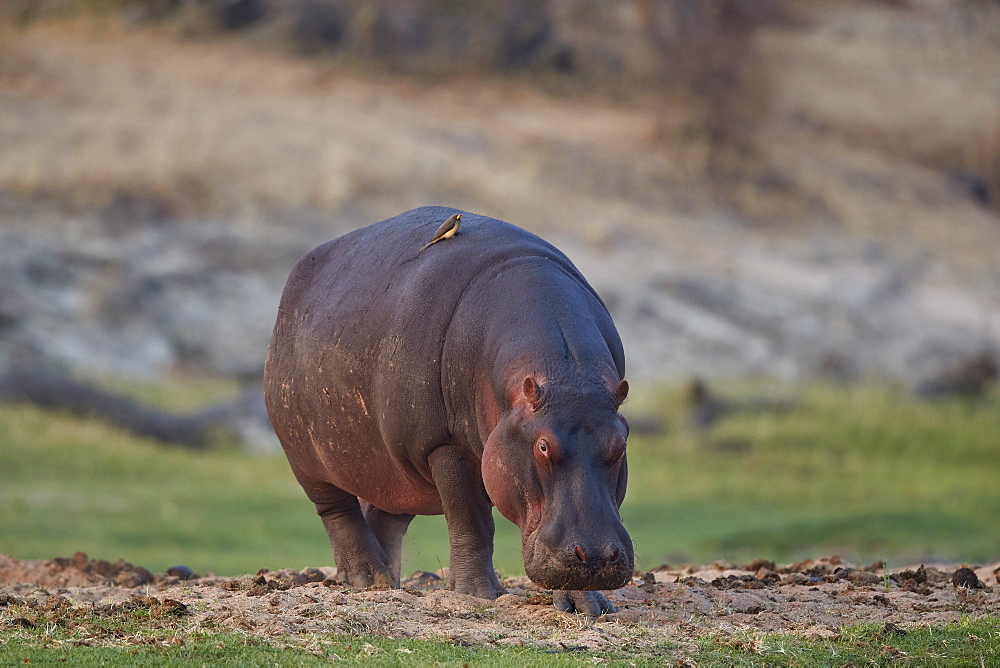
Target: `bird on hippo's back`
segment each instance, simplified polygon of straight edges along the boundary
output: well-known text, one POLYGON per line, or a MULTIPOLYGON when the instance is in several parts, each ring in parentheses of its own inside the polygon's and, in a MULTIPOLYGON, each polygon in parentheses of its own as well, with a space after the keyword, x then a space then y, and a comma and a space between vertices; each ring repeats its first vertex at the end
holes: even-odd
POLYGON ((462 214, 455 214, 448 218, 438 229, 430 241, 417 252, 421 252, 437 242, 454 237, 460 231, 462 214))

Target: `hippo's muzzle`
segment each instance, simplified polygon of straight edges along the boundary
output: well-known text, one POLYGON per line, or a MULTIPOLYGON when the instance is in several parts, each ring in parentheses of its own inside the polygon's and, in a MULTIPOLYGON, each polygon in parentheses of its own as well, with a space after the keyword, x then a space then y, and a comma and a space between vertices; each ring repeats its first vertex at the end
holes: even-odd
POLYGON ((633 572, 633 556, 632 551, 617 543, 611 543, 596 549, 588 550, 580 545, 568 546, 561 550, 538 550, 537 545, 530 562, 526 557, 525 566, 527 575, 534 583, 547 588, 561 590, 611 590, 619 588, 627 584, 633 572))
POLYGON ((633 573, 634 559, 631 540, 623 525, 615 518, 614 523, 602 532, 603 536, 584 537, 571 530, 565 530, 550 522, 542 526, 537 532, 524 537, 522 552, 526 573, 534 583, 547 588, 562 590, 612 590, 627 585, 633 573))

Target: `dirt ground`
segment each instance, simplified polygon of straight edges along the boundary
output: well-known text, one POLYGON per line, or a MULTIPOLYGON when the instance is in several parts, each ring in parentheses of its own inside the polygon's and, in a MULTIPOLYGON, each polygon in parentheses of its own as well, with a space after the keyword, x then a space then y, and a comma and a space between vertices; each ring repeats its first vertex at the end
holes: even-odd
MULTIPOLYGON (((631 584, 607 595, 620 611, 596 620, 554 611, 549 593, 520 576, 502 580, 509 593, 492 602, 449 591, 436 573, 418 573, 405 580, 401 590, 354 591, 333 580, 334 568, 286 569, 233 578, 193 574, 183 566, 158 575, 124 561, 89 560, 83 552, 70 557, 43 561, 16 560, 0 554, 0 617, 7 606, 19 603, 52 611, 113 610, 128 606, 149 608, 151 617, 179 616, 202 628, 230 629, 281 637, 307 633, 347 633, 444 640, 465 644, 528 645, 558 649, 595 649, 627 643, 638 645, 666 640, 682 643, 715 631, 757 630, 833 638, 844 625, 860 622, 884 625, 888 633, 905 633, 907 628, 958 620, 961 616, 1000 615, 1000 563, 967 567, 932 565, 885 571, 880 562, 860 569, 834 556, 781 567, 761 559, 742 566, 720 563, 705 567, 661 568, 634 578, 631 584)), ((31 623, 26 619, 9 619, 4 624, 31 623)))

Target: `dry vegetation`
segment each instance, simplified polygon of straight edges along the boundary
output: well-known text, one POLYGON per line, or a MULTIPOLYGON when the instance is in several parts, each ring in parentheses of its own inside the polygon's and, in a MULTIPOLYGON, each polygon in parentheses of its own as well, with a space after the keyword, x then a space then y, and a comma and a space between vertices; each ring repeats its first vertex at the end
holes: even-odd
MULTIPOLYGON (((678 325, 661 304, 671 281, 724 276, 753 290, 781 292, 790 307, 753 316, 779 323, 808 312, 848 276, 920 301, 898 308, 962 330, 935 338, 934 350, 968 348, 939 340, 977 337, 994 349, 998 323, 989 315, 1000 287, 995 258, 1000 256, 1000 119, 1000 6, 970 0, 819 2, 801 0, 607 3, 582 0, 477 4, 478 10, 440 0, 411 3, 310 2, 80 2, 8 3, 0 46, 0 214, 4 224, 89 236, 126 233, 144 225, 213 220, 297 241, 288 256, 348 229, 427 203, 446 204, 506 219, 549 237, 572 256, 608 301, 630 347, 655 376, 690 372, 693 365, 677 365, 676 331, 735 350, 733 336, 760 336, 728 311, 678 325), (256 8, 260 16, 228 17, 223 8, 256 8)), ((824 341, 814 356, 853 357, 852 364, 897 378, 927 351, 901 348, 909 322, 888 330, 853 312, 841 338, 824 341), (881 366, 856 351, 871 341, 893 340, 900 361, 881 366)), ((765 352, 738 370, 774 371, 780 352, 790 350, 788 331, 753 342, 765 352)), ((777 375, 810 374, 825 363, 799 360, 777 375)), ((692 350, 709 374, 725 373, 710 362, 720 356, 692 350)), ((831 301, 852 304, 851 287, 831 301)))
POLYGON ((1 83, 21 104, 7 110, 11 120, 28 123, 6 141, 0 184, 6 192, 52 193, 89 206, 123 196, 146 199, 162 214, 267 216, 281 210, 396 212, 403 202, 462 199, 487 211, 546 211, 540 199, 566 204, 560 189, 629 207, 630 218, 709 207, 719 194, 740 216, 799 225, 806 220, 870 227, 871 199, 889 199, 896 219, 906 219, 915 189, 936 208, 953 204, 920 167, 931 167, 971 205, 1000 203, 1000 98, 994 73, 999 65, 1000 9, 989 3, 942 1, 922 4, 719 0, 618 5, 581 0, 461 3, 433 0, 411 3, 214 1, 63 2, 9 4, 1 83), (871 194, 856 179, 885 179, 882 170, 898 172, 889 185, 871 194), (310 54, 308 61, 274 54, 310 54))

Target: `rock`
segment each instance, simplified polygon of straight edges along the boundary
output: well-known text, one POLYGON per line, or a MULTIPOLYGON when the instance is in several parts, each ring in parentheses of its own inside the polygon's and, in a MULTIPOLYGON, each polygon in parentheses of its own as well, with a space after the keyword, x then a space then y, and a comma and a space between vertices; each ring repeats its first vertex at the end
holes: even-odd
POLYGON ((936 375, 923 381, 916 386, 914 393, 918 396, 929 399, 953 396, 980 396, 991 386, 1000 381, 1000 363, 993 351, 985 350, 960 360, 941 371, 936 375))
POLYGON ((6 607, 12 605, 22 605, 24 600, 0 589, 0 607, 6 607))
POLYGON ((748 614, 758 614, 766 609, 766 605, 764 601, 758 597, 751 594, 738 593, 730 595, 728 606, 733 613, 748 614))
POLYGON ((838 580, 845 580, 857 585, 875 585, 883 582, 883 578, 877 574, 851 568, 843 568, 835 570, 834 576, 838 580))
POLYGON ((192 579, 195 575, 192 569, 183 565, 179 565, 168 568, 165 572, 166 575, 177 577, 182 580, 187 580, 192 579))
POLYGON ((441 577, 434 573, 425 571, 415 571, 406 581, 407 586, 425 586, 441 580, 441 577))
POLYGON ((765 569, 769 571, 776 571, 777 567, 774 561, 771 560, 758 558, 753 560, 742 567, 745 571, 755 572, 761 569, 765 569))
POLYGON ((130 570, 122 572, 114 578, 114 583, 118 586, 130 588, 136 587, 154 582, 155 578, 153 574, 145 568, 133 566, 130 570))
POLYGON ((976 573, 972 569, 965 567, 961 567, 956 570, 952 576, 951 580, 952 584, 956 587, 971 589, 986 587, 979 579, 976 573))
POLYGON ((883 628, 884 633, 902 636, 908 633, 905 629, 890 621, 886 621, 883 628))
POLYGON ((322 583, 326 578, 326 574, 318 568, 307 568, 302 570, 300 574, 303 582, 308 583, 322 583))
POLYGON ((782 577, 781 584, 800 585, 808 584, 814 580, 803 573, 793 572, 782 577))

